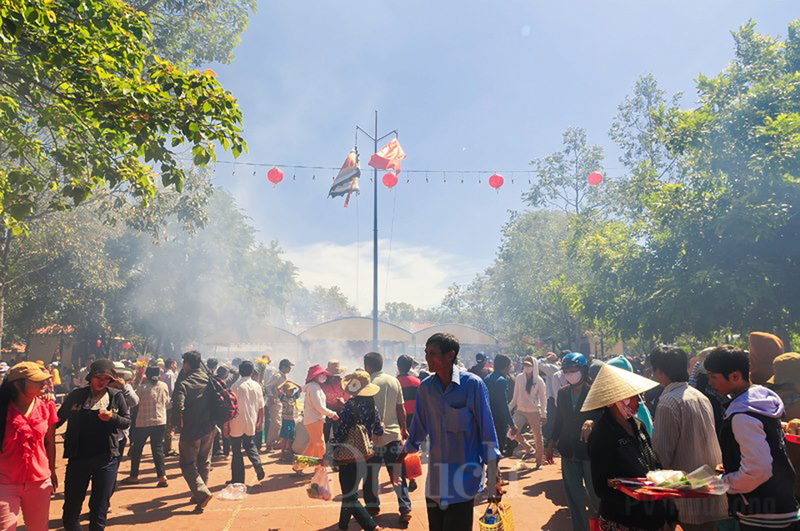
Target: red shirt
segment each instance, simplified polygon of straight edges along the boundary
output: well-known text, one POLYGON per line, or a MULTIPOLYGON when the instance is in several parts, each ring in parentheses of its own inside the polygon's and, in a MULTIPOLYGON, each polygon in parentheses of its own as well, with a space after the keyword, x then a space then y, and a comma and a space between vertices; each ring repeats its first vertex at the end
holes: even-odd
POLYGON ((326 383, 321 385, 326 397, 326 407, 338 413, 343 407, 343 402, 340 402, 336 399, 341 398, 346 402, 349 397, 343 389, 341 377, 332 377, 330 376, 326 379, 326 383))
POLYGON ((50 426, 58 422, 57 410, 54 402, 37 398, 28 417, 19 411, 13 402, 9 403, 5 432, 0 459, 0 484, 20 484, 43 481, 51 477, 49 463, 44 443, 45 436, 50 426))

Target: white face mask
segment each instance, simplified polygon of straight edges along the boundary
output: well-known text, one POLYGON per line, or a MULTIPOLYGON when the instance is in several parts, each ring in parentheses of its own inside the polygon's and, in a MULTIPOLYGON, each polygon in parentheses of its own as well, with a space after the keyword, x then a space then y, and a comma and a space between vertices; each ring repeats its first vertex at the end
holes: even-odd
POLYGON ((615 403, 615 405, 619 411, 626 420, 635 417, 636 413, 630 406, 631 399, 627 399, 615 403))
POLYGON ((326 383, 327 379, 327 376, 323 375, 317 378, 317 382, 320 384, 322 384, 326 383))
POLYGON ((568 382, 573 385, 578 384, 583 379, 583 375, 582 372, 578 371, 579 372, 573 372, 565 373, 565 377, 568 382))

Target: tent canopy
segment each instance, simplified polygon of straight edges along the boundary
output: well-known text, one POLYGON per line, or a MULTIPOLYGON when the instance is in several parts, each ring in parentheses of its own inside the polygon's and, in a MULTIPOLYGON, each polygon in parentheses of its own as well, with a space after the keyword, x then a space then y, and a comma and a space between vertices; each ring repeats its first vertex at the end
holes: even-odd
MULTIPOLYGON (((371 318, 363 317, 349 317, 326 322, 310 328, 300 333, 298 337, 303 341, 372 341, 373 335, 373 324, 371 318)), ((378 326, 379 341, 400 342, 409 343, 413 342, 413 334, 405 329, 384 321, 379 321, 378 326)))
POLYGON ((441 325, 435 325, 418 331, 414 334, 415 344, 424 344, 429 337, 437 333, 448 333, 453 335, 458 339, 460 344, 469 345, 475 345, 498 346, 498 339, 489 334, 471 326, 456 324, 443 324, 441 325))

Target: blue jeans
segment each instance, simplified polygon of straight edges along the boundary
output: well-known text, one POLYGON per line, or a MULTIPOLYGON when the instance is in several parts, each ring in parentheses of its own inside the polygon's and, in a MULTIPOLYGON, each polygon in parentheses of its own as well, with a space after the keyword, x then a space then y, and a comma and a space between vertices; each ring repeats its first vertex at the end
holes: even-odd
POLYGON ((596 518, 599 508, 599 499, 593 490, 590 461, 570 458, 562 458, 562 477, 574 531, 589 531, 589 518, 596 518))
POLYGON ((84 459, 72 458, 68 460, 64 482, 65 488, 62 521, 66 531, 81 531, 80 516, 90 480, 92 485, 89 503, 90 519, 89 526, 90 531, 97 531, 105 529, 107 515, 116 480, 119 463, 119 457, 113 457, 106 454, 100 456, 84 459))
POLYGON ((391 477, 400 477, 402 481, 400 486, 394 488, 397 496, 400 513, 411 512, 411 503, 403 464, 398 459, 402 449, 402 442, 394 441, 384 446, 375 448, 375 456, 367 462, 366 476, 363 490, 365 503, 367 510, 378 511, 380 507, 379 494, 379 474, 382 464, 385 464, 391 477))

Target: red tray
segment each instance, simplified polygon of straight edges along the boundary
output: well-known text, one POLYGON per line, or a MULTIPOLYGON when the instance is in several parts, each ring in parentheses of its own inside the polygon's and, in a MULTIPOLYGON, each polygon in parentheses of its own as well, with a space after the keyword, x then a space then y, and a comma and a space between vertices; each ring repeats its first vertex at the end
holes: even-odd
POLYGON ((798 444, 800 444, 800 436, 798 435, 786 434, 785 436, 787 441, 791 443, 798 444))
POLYGON ((708 498, 711 494, 703 492, 690 491, 647 486, 641 487, 631 487, 613 483, 612 487, 621 492, 639 501, 657 501, 670 499, 708 498))

